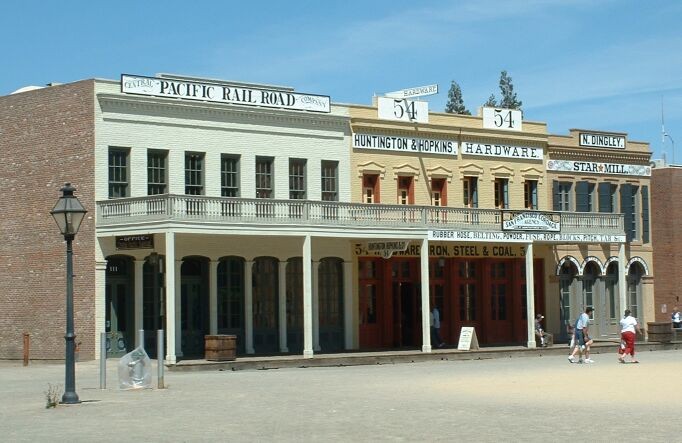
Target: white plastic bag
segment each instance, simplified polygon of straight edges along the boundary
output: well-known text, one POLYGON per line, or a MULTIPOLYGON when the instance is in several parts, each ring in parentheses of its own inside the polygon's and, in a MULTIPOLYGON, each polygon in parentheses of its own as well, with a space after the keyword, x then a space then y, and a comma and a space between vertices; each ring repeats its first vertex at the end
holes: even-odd
POLYGON ((126 390, 131 389, 150 388, 152 382, 151 369, 151 361, 145 351, 141 346, 120 358, 118 366, 119 384, 120 389, 126 390))

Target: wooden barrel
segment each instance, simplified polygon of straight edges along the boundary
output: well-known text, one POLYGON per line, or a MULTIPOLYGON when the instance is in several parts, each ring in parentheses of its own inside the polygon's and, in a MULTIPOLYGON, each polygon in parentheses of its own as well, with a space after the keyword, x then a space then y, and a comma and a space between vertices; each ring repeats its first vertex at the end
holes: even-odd
POLYGON ((672 328, 672 323, 669 321, 665 322, 647 322, 647 333, 649 342, 656 342, 667 343, 671 342, 673 333, 672 328))
POLYGON ((205 359, 209 361, 227 361, 236 359, 236 335, 205 335, 205 359))

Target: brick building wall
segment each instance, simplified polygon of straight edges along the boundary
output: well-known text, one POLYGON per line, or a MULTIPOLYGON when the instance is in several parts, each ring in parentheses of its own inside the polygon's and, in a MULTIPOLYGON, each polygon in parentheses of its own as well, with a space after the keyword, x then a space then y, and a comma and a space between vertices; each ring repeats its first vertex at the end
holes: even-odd
POLYGON ((652 241, 654 246, 653 261, 657 276, 655 298, 656 321, 670 321, 670 312, 675 305, 682 309, 681 297, 682 277, 682 251, 681 247, 682 233, 679 228, 679 222, 682 218, 682 204, 675 190, 682 189, 682 168, 676 167, 667 167, 652 169, 651 190, 651 219, 652 241), (666 313, 662 312, 664 303, 666 307, 666 313))
POLYGON ((0 226, 0 358, 9 359, 23 358, 23 333, 30 333, 30 359, 63 359, 65 352, 66 245, 50 213, 60 194, 59 190, 65 182, 71 182, 77 189, 76 194, 88 211, 74 242, 74 299, 76 343, 80 343, 79 359, 94 358, 95 343, 94 268, 95 235, 94 170, 94 81, 87 80, 0 97, 0 184, 3 190, 2 206, 4 222, 0 226))

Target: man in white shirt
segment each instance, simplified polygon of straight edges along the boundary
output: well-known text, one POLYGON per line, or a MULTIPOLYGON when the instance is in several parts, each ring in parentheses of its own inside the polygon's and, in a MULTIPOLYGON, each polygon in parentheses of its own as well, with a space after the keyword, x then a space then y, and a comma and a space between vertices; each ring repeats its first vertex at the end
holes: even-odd
MULTIPOLYGON (((590 357, 590 345, 594 342, 589 336, 589 316, 594 311, 593 307, 589 306, 585 308, 585 312, 580 315, 576 322, 575 331, 575 345, 571 354, 568 358, 569 362, 575 363, 575 354, 579 351, 584 349, 585 353, 585 363, 595 363, 590 357)), ((580 362, 579 358, 578 362, 580 362)))
POLYGON ((636 319, 632 316, 630 310, 626 309, 624 312, 624 318, 620 321, 621 329, 621 343, 618 352, 619 356, 618 359, 620 363, 625 363, 625 356, 629 354, 631 359, 631 363, 639 363, 635 358, 635 340, 636 338, 635 331, 641 334, 641 330, 636 319))

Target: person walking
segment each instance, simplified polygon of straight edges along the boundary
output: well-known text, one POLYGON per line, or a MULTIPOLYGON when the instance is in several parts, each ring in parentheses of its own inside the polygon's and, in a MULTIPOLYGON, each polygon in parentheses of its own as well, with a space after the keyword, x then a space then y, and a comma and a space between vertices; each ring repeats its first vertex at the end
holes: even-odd
POLYGON ((620 321, 621 331, 621 341, 618 353, 619 354, 618 361, 621 363, 625 363, 625 356, 629 354, 630 355, 631 363, 640 363, 635 358, 635 341, 636 337, 635 332, 641 334, 641 330, 636 319, 631 315, 631 310, 627 309, 624 312, 624 318, 620 321))
POLYGON ((673 309, 672 313, 671 318, 673 324, 673 328, 682 328, 682 315, 679 310, 677 306, 676 305, 673 309))
MULTIPOLYGON (((594 311, 593 307, 589 306, 585 308, 585 312, 580 315, 576 322, 575 329, 575 337, 576 335, 575 345, 571 353, 568 357, 569 362, 574 363, 576 362, 575 355, 579 350, 584 350, 585 359, 584 363, 595 363, 590 357, 590 345, 594 342, 589 336, 589 316, 594 311)), ((577 362, 581 362, 580 358, 577 362)))
POLYGON ((431 335, 432 346, 443 347, 444 343, 441 338, 440 333, 440 326, 441 328, 440 319, 440 314, 438 308, 434 305, 430 313, 430 317, 431 335))

